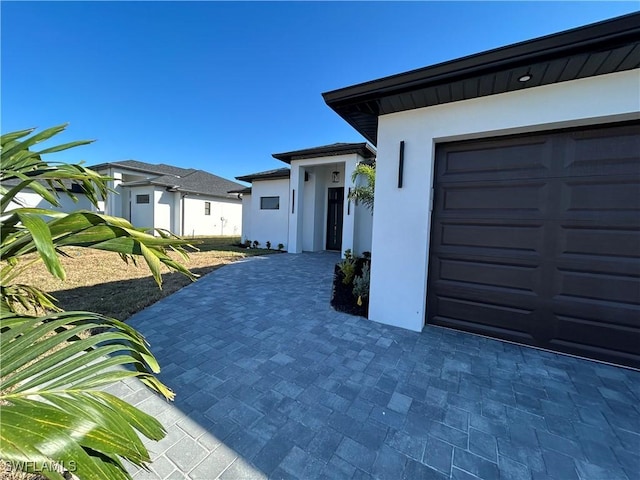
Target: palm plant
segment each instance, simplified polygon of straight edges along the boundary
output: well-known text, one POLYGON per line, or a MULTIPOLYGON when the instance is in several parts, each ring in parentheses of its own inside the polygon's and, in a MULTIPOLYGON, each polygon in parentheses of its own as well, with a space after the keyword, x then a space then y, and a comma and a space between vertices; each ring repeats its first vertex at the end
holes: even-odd
POLYGON ((135 261, 142 256, 160 287, 162 265, 194 278, 184 266, 168 254, 172 250, 186 257, 186 242, 165 231, 149 232, 134 227, 124 219, 87 211, 78 211, 68 214, 44 208, 31 208, 22 204, 19 196, 27 187, 53 206, 59 206, 62 194, 76 199, 69 186, 75 182, 95 207, 107 195, 109 179, 81 165, 47 162, 42 159, 43 155, 83 145, 91 141, 72 142, 36 151, 31 148, 63 131, 66 124, 35 133, 33 128, 0 136, 0 261, 0 458, 14 469, 41 473, 49 478, 62 479, 65 468, 81 479, 130 479, 122 460, 146 467, 150 457, 138 434, 157 441, 165 436, 165 430, 157 420, 105 391, 104 387, 127 378, 136 377, 152 390, 171 400, 175 394, 154 376, 161 370, 141 334, 120 321, 89 312, 64 312, 57 308, 53 297, 33 286, 15 283, 16 278, 31 262, 42 261, 52 275, 63 280, 66 275, 59 258, 65 254, 61 247, 74 246, 117 252, 124 261, 135 261))
POLYGON ((375 164, 358 163, 352 174, 352 180, 356 185, 349 194, 349 199, 353 201, 363 203, 369 210, 373 211, 375 184, 375 164), (362 181, 358 182, 359 178, 362 181))

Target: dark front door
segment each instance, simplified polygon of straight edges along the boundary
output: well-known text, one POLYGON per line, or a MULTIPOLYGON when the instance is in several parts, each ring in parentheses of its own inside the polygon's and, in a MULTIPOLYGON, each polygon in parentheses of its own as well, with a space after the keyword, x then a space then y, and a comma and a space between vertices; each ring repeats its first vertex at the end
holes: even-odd
POLYGON ((344 187, 340 187, 338 188, 328 188, 328 203, 327 226, 326 250, 336 250, 341 251, 342 241, 343 212, 344 192, 344 187))
POLYGON ((429 323, 473 332, 535 346, 640 368, 640 126, 636 124, 445 144, 438 147, 436 158, 435 200, 432 219, 427 317, 429 323))

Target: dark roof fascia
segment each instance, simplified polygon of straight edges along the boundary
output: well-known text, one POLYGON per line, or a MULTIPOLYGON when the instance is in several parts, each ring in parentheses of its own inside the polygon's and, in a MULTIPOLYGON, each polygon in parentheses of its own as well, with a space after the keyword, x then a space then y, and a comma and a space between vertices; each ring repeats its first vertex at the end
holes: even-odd
POLYGON ((251 183, 255 180, 264 180, 281 179, 290 178, 290 170, 287 168, 283 168, 281 169, 268 171, 255 173, 242 176, 235 177, 237 180, 251 183))
POLYGON ((356 105, 369 104, 367 110, 377 117, 375 102, 382 98, 415 90, 449 83, 507 69, 591 51, 611 48, 626 41, 637 41, 640 36, 640 12, 630 14, 529 40, 406 72, 326 92, 322 94, 326 103, 369 140, 375 143, 375 138, 365 134, 357 121, 346 116, 345 109, 356 105))
POLYGON ((328 156, 335 156, 356 153, 367 159, 375 157, 376 153, 375 148, 365 142, 359 143, 344 143, 322 146, 282 153, 278 153, 271 155, 275 158, 289 164, 295 160, 328 156))
POLYGON ((228 191, 228 193, 235 194, 251 194, 252 190, 251 187, 246 187, 242 189, 232 190, 228 191))

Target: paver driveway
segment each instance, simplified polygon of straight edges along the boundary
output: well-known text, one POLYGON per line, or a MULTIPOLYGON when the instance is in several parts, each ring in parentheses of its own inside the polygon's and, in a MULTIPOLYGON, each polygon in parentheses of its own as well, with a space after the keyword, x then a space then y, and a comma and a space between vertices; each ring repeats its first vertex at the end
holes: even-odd
POLYGON ((640 373, 429 326, 421 335, 332 311, 329 306, 331 274, 338 255, 324 253, 262 257, 226 266, 131 318, 131 322, 146 335, 163 367, 162 379, 178 393, 172 405, 148 393, 133 381, 111 389, 161 420, 169 430, 166 439, 150 446, 155 460, 151 472, 137 471, 134 478, 270 478, 499 479, 637 479, 640 475, 640 373))

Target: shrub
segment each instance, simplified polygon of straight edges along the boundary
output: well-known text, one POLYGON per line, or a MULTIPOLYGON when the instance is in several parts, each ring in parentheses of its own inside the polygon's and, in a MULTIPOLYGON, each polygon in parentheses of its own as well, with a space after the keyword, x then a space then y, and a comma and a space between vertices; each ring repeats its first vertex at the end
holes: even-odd
POLYGON ((271 248, 271 243, 272 242, 268 241, 266 243, 266 247, 269 251, 271 248))
POLYGON ((258 247, 260 244, 260 242, 256 240, 254 240, 253 243, 253 248, 258 248, 258 247))
POLYGON ((363 303, 363 299, 367 299, 369 295, 370 279, 370 267, 368 262, 365 262, 362 267, 362 273, 360 276, 356 276, 353 281, 353 293, 357 300, 357 305, 362 307, 363 303))
POLYGON ((342 282, 346 285, 350 284, 355 276, 356 264, 356 259, 353 257, 350 248, 345 251, 345 258, 340 262, 338 264, 339 267, 344 276, 342 282))
POLYGON ((280 243, 279 243, 277 247, 278 251, 282 251, 284 248, 284 244, 280 243))

